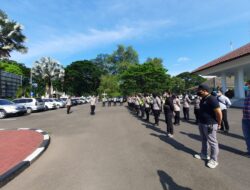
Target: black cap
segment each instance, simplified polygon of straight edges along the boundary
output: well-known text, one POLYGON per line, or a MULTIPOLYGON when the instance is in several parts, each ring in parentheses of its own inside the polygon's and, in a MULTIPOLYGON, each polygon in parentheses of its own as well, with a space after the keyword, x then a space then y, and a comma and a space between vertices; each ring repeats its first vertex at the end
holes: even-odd
POLYGON ((209 86, 205 84, 202 84, 198 86, 198 90, 204 90, 208 92, 210 91, 210 90, 209 86))

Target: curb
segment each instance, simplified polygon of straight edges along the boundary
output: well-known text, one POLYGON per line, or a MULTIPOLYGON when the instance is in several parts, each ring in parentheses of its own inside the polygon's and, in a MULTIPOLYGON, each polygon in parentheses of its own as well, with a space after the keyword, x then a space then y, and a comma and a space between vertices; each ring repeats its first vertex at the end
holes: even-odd
MULTIPOLYGON (((19 130, 30 130, 35 131, 43 135, 43 140, 42 142, 36 150, 25 158, 25 159, 15 166, 6 172, 2 175, 0 175, 0 188, 6 184, 11 180, 21 173, 24 170, 30 166, 42 153, 46 150, 50 143, 50 137, 48 133, 39 129, 21 128, 16 129, 19 130)), ((5 130, 5 129, 1 129, 0 130, 0 131, 5 130)), ((7 131, 8 130, 10 129, 6 129, 7 131)))

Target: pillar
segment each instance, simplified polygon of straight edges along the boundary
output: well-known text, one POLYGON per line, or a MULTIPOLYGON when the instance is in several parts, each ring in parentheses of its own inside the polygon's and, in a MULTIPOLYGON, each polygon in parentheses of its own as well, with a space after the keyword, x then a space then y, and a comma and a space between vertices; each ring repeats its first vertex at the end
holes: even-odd
POLYGON ((223 93, 225 93, 227 89, 227 87, 226 74, 224 73, 222 73, 221 77, 221 81, 222 89, 223 93))
POLYGON ((235 98, 243 98, 245 97, 244 90, 244 72, 242 68, 238 68, 235 74, 235 79, 234 83, 235 89, 234 87, 235 98))

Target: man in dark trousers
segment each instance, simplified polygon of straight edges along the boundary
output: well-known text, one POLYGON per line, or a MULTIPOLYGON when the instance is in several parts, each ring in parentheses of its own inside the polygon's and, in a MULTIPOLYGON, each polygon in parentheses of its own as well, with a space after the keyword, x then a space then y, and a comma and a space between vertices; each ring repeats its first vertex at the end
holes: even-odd
POLYGON ((216 97, 211 95, 209 92, 209 86, 202 84, 203 85, 199 85, 197 92, 198 96, 202 97, 200 104, 199 126, 200 136, 201 134, 202 144, 201 153, 199 154, 194 155, 195 158, 200 159, 209 160, 207 164, 208 168, 215 168, 219 165, 218 160, 219 148, 216 134, 218 129, 220 129, 222 120, 222 114, 219 103, 216 97), (208 153, 208 145, 210 146, 211 150, 211 155, 209 158, 208 153))
POLYGON ((221 90, 218 90, 217 95, 217 99, 219 103, 220 107, 221 108, 223 117, 222 118, 223 122, 222 123, 221 130, 225 132, 226 133, 230 132, 229 131, 229 123, 227 117, 227 111, 228 107, 232 106, 231 105, 231 102, 227 96, 223 95, 221 90))
POLYGON ((90 114, 93 115, 95 115, 95 109, 97 101, 97 98, 94 96, 92 96, 90 102, 90 106, 91 110, 90 114))
POLYGON ((72 105, 71 96, 69 96, 66 101, 67 113, 68 115, 70 112, 70 110, 72 105))
POLYGON ((170 95, 170 93, 166 93, 166 97, 164 107, 165 120, 167 127, 167 133, 168 137, 172 138, 173 136, 174 131, 173 126, 173 120, 172 122, 174 110, 173 99, 170 95))

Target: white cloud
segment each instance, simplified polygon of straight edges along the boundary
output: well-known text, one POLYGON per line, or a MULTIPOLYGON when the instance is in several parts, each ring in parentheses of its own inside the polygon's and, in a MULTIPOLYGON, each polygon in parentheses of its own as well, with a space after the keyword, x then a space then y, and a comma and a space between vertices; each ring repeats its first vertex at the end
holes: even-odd
POLYGON ((47 39, 43 40, 41 39, 38 41, 31 41, 30 39, 30 44, 27 44, 29 50, 27 54, 23 54, 15 53, 12 54, 12 59, 14 59, 22 62, 29 61, 33 58, 33 62, 43 56, 52 56, 56 54, 60 54, 65 53, 68 55, 85 51, 83 50, 91 49, 102 46, 114 43, 118 43, 124 40, 128 40, 141 37, 144 35, 147 35, 158 28, 165 27, 172 23, 168 20, 154 20, 152 21, 140 21, 132 23, 129 25, 125 25, 108 30, 100 30, 92 28, 85 32, 68 32, 70 33, 55 36, 55 35, 48 33, 47 39))
POLYGON ((185 62, 191 61, 190 60, 190 58, 186 57, 179 57, 177 60, 178 63, 185 62))

